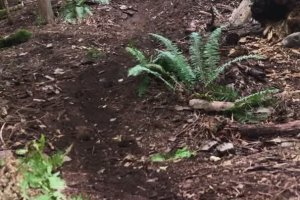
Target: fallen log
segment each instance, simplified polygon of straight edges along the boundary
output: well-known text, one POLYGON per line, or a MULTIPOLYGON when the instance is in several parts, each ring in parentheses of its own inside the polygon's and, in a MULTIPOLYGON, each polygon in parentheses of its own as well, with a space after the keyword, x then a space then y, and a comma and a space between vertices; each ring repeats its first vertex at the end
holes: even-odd
POLYGON ((194 109, 198 110, 202 110, 210 112, 210 111, 219 112, 226 111, 233 108, 235 104, 232 102, 214 101, 210 101, 199 99, 191 99, 189 102, 189 106, 194 109))
POLYGON ((300 120, 295 120, 297 121, 293 121, 281 124, 271 124, 249 125, 229 125, 228 129, 235 129, 239 131, 242 137, 253 139, 270 137, 281 136, 294 136, 299 134, 300 132, 300 120))
MULTIPOLYGON (((12 12, 22 9, 24 6, 24 4, 22 3, 11 7, 10 6, 8 10, 10 11, 8 12, 12 12)), ((2 9, 1 11, 0 9, 0 20, 5 19, 9 16, 6 14, 8 14, 6 9, 2 9)))
POLYGON ((252 3, 251 0, 243 0, 240 4, 238 8, 237 8, 233 11, 231 17, 230 15, 229 21, 232 26, 238 26, 243 25, 243 24, 251 19, 251 7, 250 7, 252 3))

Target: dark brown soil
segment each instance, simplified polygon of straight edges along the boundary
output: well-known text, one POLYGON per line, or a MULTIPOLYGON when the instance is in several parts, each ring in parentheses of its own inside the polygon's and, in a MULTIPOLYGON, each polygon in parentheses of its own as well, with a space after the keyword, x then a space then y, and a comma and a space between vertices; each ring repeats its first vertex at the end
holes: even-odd
MULTIPOLYGON (((83 194, 92 199, 131 200, 166 199, 298 199, 300 191, 299 183, 300 145, 299 138, 280 138, 294 144, 286 147, 267 138, 256 141, 248 141, 238 137, 238 133, 214 130, 216 124, 228 122, 224 117, 191 111, 175 111, 175 105, 187 106, 187 98, 175 95, 158 83, 154 83, 144 98, 138 97, 136 92, 138 79, 127 78, 127 69, 135 64, 124 50, 129 43, 142 49, 152 51, 158 46, 149 38, 148 33, 159 33, 171 38, 186 49, 188 35, 186 30, 194 20, 198 31, 205 33, 206 24, 210 23, 210 16, 201 11, 208 12, 211 6, 216 6, 222 15, 221 22, 226 22, 231 12, 230 8, 238 5, 237 1, 158 0, 154 2, 149 0, 113 0, 109 6, 93 6, 94 15, 80 24, 70 25, 60 22, 54 25, 39 26, 35 25, 34 4, 29 2, 15 17, 15 24, 9 26, 4 19, 0 24, 0 35, 5 35, 20 27, 28 28, 33 31, 34 37, 28 42, 12 48, 1 50, 0 63, 0 108, 8 111, 1 114, 1 126, 5 122, 3 133, 5 144, 1 144, 4 149, 15 149, 44 133, 48 137, 49 150, 62 150, 74 143, 70 156, 72 160, 64 165, 62 173, 68 184, 67 194, 83 194), (178 162, 155 164, 148 161, 149 155, 157 152, 170 151, 187 145, 194 150, 199 152, 196 157, 178 162), (236 148, 230 154, 220 155, 216 152, 200 152, 199 148, 207 139, 213 139, 219 142, 232 142, 236 148), (99 60, 91 62, 86 56, 88 47, 100 48, 104 54, 99 60), (131 6, 135 12, 133 16, 125 14, 120 8, 121 5, 131 6), (219 156, 222 160, 215 162, 210 160, 210 156, 219 156), (52 44, 51 49, 46 46, 52 44)), ((250 52, 263 52, 270 58, 260 63, 252 62, 245 64, 265 71, 268 77, 266 82, 261 82, 251 77, 240 74, 237 78, 231 70, 227 74, 241 92, 247 94, 269 86, 278 87, 283 91, 296 91, 300 89, 298 58, 297 50, 290 50, 272 47, 261 38, 250 38, 251 42, 240 46, 250 52)), ((299 92, 288 95, 276 106, 276 114, 269 121, 283 122, 299 119, 299 92)), ((231 46, 223 46, 222 51, 224 60, 231 46)))

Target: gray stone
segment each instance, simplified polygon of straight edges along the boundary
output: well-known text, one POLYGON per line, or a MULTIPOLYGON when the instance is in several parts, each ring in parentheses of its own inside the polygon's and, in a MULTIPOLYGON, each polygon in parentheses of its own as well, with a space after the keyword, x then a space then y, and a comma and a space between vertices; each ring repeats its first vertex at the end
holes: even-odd
POLYGON ((300 48, 300 32, 296 32, 294 33, 293 33, 289 35, 282 40, 282 44, 284 47, 293 48, 300 48))

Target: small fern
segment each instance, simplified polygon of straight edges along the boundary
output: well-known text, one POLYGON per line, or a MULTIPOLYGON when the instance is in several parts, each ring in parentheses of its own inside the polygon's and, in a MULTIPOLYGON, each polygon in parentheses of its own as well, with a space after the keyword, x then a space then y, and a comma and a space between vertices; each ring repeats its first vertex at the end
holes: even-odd
POLYGON ((165 46, 166 50, 171 52, 176 55, 182 55, 182 54, 179 49, 174 43, 173 45, 173 42, 167 38, 160 35, 151 33, 150 35, 156 39, 162 44, 165 46))
POLYGON ((140 50, 127 47, 126 49, 139 63, 138 65, 130 69, 129 72, 130 76, 136 76, 143 73, 150 74, 160 79, 170 88, 174 89, 177 84, 188 86, 184 88, 191 89, 195 88, 196 84, 204 86, 208 92, 207 94, 220 100, 235 100, 239 95, 232 89, 225 88, 221 89, 215 82, 220 75, 226 68, 234 63, 249 59, 261 59, 262 57, 255 55, 242 56, 234 59, 220 66, 220 54, 219 50, 220 46, 220 38, 222 30, 218 28, 210 35, 206 43, 204 43, 201 37, 198 33, 192 33, 190 37, 190 46, 189 50, 190 54, 190 58, 188 59, 184 56, 181 50, 169 39, 157 34, 149 34, 164 46, 165 50, 157 50, 157 54, 153 56, 154 58, 149 60, 140 50))
POLYGON ((205 86, 207 86, 213 82, 218 78, 220 74, 224 72, 225 69, 235 63, 240 62, 244 60, 254 59, 257 60, 263 59, 264 57, 257 55, 244 55, 246 56, 241 56, 233 59, 233 60, 227 62, 221 66, 209 73, 210 75, 208 79, 206 79, 205 84, 205 86))
POLYGON ((175 88, 172 83, 169 82, 169 81, 162 77, 163 71, 161 71, 161 73, 155 71, 151 69, 151 67, 155 67, 156 69, 160 69, 160 66, 153 66, 155 65, 149 66, 137 65, 128 70, 128 76, 138 76, 144 73, 153 75, 154 76, 159 79, 163 82, 170 88, 173 90, 175 90, 175 88))
POLYGON ((173 52, 165 51, 158 51, 159 53, 157 57, 154 61, 156 63, 162 66, 167 71, 174 74, 178 79, 188 85, 192 85, 194 83, 195 79, 195 75, 188 63, 183 56, 179 56, 172 53, 173 52))
POLYGON ((252 108, 255 107, 262 106, 262 104, 267 102, 272 99, 272 94, 278 93, 279 90, 277 89, 268 89, 266 90, 260 91, 256 93, 241 98, 235 101, 235 105, 233 109, 235 110, 239 110, 252 108))
POLYGON ((220 42, 221 32, 221 28, 219 28, 214 31, 213 31, 209 37, 207 42, 204 46, 203 56, 204 58, 204 67, 203 65, 204 79, 202 80, 206 85, 207 80, 210 80, 213 75, 214 77, 214 73, 211 73, 215 70, 216 70, 219 64, 220 60, 220 42))
POLYGON ((203 43, 200 35, 199 34, 194 32, 194 33, 191 34, 190 38, 190 42, 191 44, 189 50, 191 59, 191 65, 194 72, 197 80, 204 80, 204 73, 203 68, 204 64, 203 49, 203 43))
POLYGON ((147 61, 145 54, 144 56, 144 53, 139 50, 135 48, 129 47, 128 48, 127 46, 126 51, 129 53, 141 64, 143 65, 148 63, 148 59, 147 61))
POLYGON ((150 83, 150 78, 149 76, 145 76, 142 80, 138 87, 137 92, 139 97, 141 97, 145 95, 149 87, 150 83))
MULTIPOLYGON (((87 5, 85 1, 86 0, 67 0, 65 5, 62 8, 62 12, 61 12, 63 17, 66 22, 74 24, 78 21, 82 20, 84 18, 89 15, 92 15, 92 12, 90 6, 87 5)), ((108 4, 109 2, 109 0, 93 0, 96 2, 94 3, 104 4, 108 4)))

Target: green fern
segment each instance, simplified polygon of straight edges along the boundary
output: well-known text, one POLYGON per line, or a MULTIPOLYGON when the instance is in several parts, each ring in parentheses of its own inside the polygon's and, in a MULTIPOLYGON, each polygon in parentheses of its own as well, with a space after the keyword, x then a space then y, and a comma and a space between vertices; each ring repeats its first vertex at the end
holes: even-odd
POLYGON ((175 74, 176 77, 181 81, 188 85, 193 85, 193 84, 195 80, 195 75, 188 63, 183 56, 179 56, 169 51, 158 51, 159 53, 154 62, 155 63, 159 64, 161 66, 168 72, 175 74))
POLYGON ((173 42, 167 38, 160 35, 151 33, 150 35, 156 39, 162 44, 165 46, 166 50, 171 52, 176 55, 182 55, 182 54, 179 49, 174 43, 173 45, 173 42))
POLYGON ((194 72, 197 80, 204 80, 204 73, 203 68, 204 64, 203 49, 203 43, 200 35, 199 34, 194 32, 194 33, 191 34, 190 38, 190 42, 191 44, 189 50, 191 59, 191 65, 194 72))
POLYGON ((244 60, 254 59, 257 60, 263 59, 264 57, 257 55, 244 55, 246 56, 241 56, 233 59, 233 60, 227 62, 221 66, 217 68, 212 70, 207 77, 208 77, 204 83, 205 83, 205 86, 207 86, 213 82, 219 77, 221 73, 223 73, 226 68, 235 63, 240 62, 244 60))
POLYGON ((158 50, 159 54, 154 61, 155 63, 159 63, 166 71, 173 73, 178 77, 178 79, 188 85, 193 85, 194 82, 196 77, 187 60, 185 57, 176 45, 170 40, 169 39, 157 34, 149 34, 156 39, 162 44, 165 46, 166 50, 162 51, 158 50))
POLYGON ((247 96, 239 99, 236 102, 235 100, 235 105, 233 109, 233 110, 237 110, 248 109, 255 107, 262 106, 263 103, 266 103, 272 99, 272 94, 278 93, 279 90, 277 89, 268 89, 266 90, 260 91, 258 92, 247 96))
MULTIPOLYGON (((67 0, 66 4, 62 7, 62 16, 63 16, 65 21, 70 23, 75 24, 76 22, 81 20, 87 16, 92 14, 91 7, 86 4, 85 0, 67 0)), ((97 3, 102 4, 108 4, 109 2, 109 0, 93 0, 97 3)))
POLYGON ((213 79, 210 77, 214 76, 214 75, 213 71, 216 70, 219 64, 220 60, 220 42, 221 32, 221 28, 219 28, 214 31, 213 31, 209 37, 207 42, 204 46, 203 54, 204 62, 203 70, 204 74, 204 78, 202 81, 206 84, 208 80, 213 79))
POLYGON ((271 105, 272 104, 274 100, 272 95, 278 92, 280 90, 276 89, 265 89, 267 90, 260 91, 255 93, 239 99, 235 101, 234 106, 233 108, 229 109, 226 113, 233 117, 237 120, 241 122, 252 122, 252 123, 264 120, 269 116, 267 113, 255 113, 255 109, 259 107, 263 107, 271 105))
POLYGON ((142 80, 138 87, 137 92, 138 92, 138 96, 141 97, 145 95, 149 87, 150 83, 150 78, 149 76, 145 76, 142 80))
POLYGON ((211 98, 211 100, 223 101, 227 101, 232 102, 239 98, 239 95, 233 88, 226 86, 214 84, 215 85, 211 85, 207 88, 209 92, 208 92, 207 96, 208 94, 211 98))
POLYGON ((162 80, 165 84, 174 89, 177 84, 182 84, 189 89, 194 89, 196 83, 200 83, 205 86, 206 90, 208 90, 208 95, 219 100, 235 100, 239 95, 232 89, 217 87, 216 80, 226 68, 234 63, 249 59, 261 59, 262 57, 255 55, 242 56, 234 59, 220 66, 219 67, 220 59, 220 55, 219 51, 220 45, 221 28, 218 28, 210 35, 206 43, 203 42, 201 36, 197 33, 192 33, 190 37, 190 46, 189 50, 190 54, 190 63, 188 60, 174 43, 169 39, 157 34, 149 34, 161 43, 165 48, 165 50, 157 50, 157 54, 153 56, 154 58, 149 60, 140 50, 127 47, 126 49, 139 63, 133 71, 130 71, 131 76, 146 73, 153 75, 162 80), (138 74, 132 73, 137 70, 138 74))
MULTIPOLYGON (((173 90, 175 90, 175 88, 172 83, 169 82, 169 81, 162 77, 163 72, 160 73, 151 69, 150 68, 149 66, 137 65, 129 69, 128 74, 128 76, 138 76, 144 73, 153 75, 154 76, 159 79, 163 82, 170 88, 173 90)), ((154 64, 150 67, 155 67, 156 69, 160 69, 160 66, 155 66, 154 64)), ((161 70, 163 70, 162 68, 161 70)))
POLYGON ((145 55, 139 50, 135 48, 131 47, 127 47, 126 50, 129 53, 141 64, 143 65, 148 63, 149 61, 147 60, 145 55))

